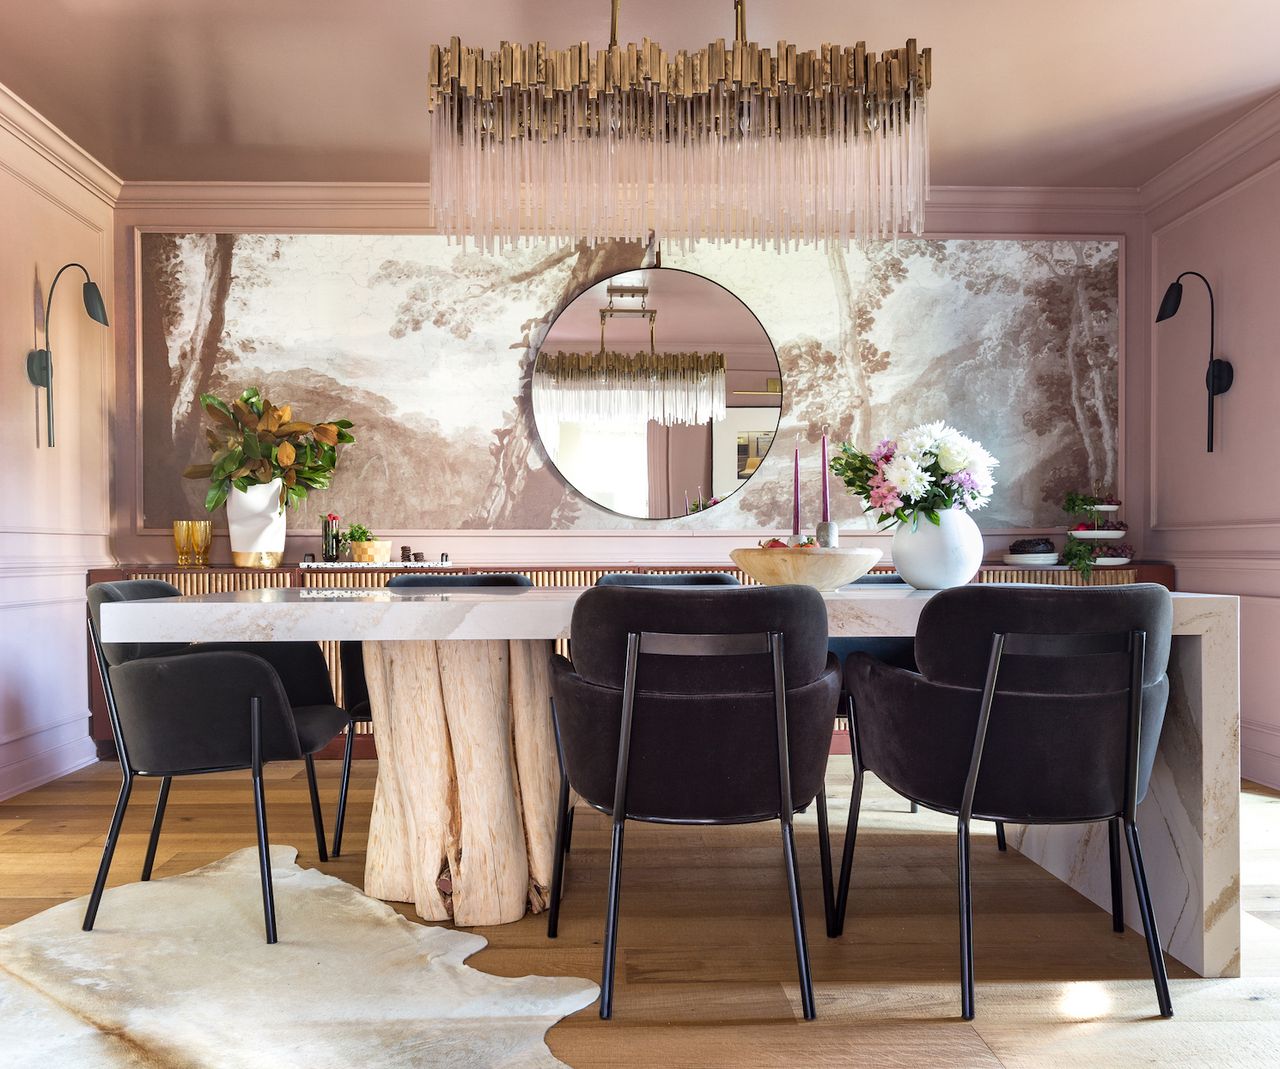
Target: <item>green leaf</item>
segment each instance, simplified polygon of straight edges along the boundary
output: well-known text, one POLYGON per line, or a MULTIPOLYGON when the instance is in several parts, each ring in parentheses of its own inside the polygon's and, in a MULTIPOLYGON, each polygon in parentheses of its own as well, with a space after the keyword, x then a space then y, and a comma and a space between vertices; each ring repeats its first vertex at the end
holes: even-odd
POLYGON ((225 503, 230 490, 229 482, 221 481, 212 485, 205 499, 205 506, 207 511, 214 512, 225 503))
POLYGON ((344 429, 349 429, 354 425, 351 420, 342 419, 332 421, 337 427, 344 429))
POLYGON ((256 433, 246 430, 244 437, 244 452, 245 456, 251 459, 261 459, 263 456, 261 442, 256 433))
POLYGON ((940 518, 938 512, 932 509, 928 509, 925 513, 927 519, 935 526, 940 527, 940 518))
POLYGON ((223 480, 242 465, 243 461, 242 451, 238 449, 226 452, 214 466, 210 477, 215 481, 223 480))

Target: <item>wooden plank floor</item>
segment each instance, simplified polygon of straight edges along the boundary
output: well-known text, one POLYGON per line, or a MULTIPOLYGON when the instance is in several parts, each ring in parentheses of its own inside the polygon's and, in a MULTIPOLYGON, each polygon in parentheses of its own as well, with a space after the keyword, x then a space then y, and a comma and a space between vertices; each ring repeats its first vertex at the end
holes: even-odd
MULTIPOLYGON (((806 816, 799 831, 819 1019, 801 1021, 777 825, 704 829, 628 825, 614 1021, 601 1023, 593 1006, 554 1028, 547 1038, 554 1053, 573 1066, 1011 1066, 1256 1065, 1280 1063, 1280 976, 1280 838, 1280 795, 1260 789, 1245 795, 1246 904, 1259 915, 1246 918, 1245 980, 1204 982, 1171 960, 1176 1018, 1157 1019, 1144 944, 1136 933, 1112 934, 1108 915, 1016 853, 999 854, 986 827, 973 843, 979 1017, 972 1024, 959 1021, 953 820, 930 814, 909 815, 902 800, 875 786, 869 789, 849 920, 839 941, 824 936, 814 823, 806 816)), ((118 784, 115 766, 99 765, 0 804, 0 926, 88 892, 118 784)), ((498 975, 567 974, 598 978, 608 847, 606 818, 584 809, 578 815, 558 941, 547 941, 543 916, 480 931, 491 943, 470 964, 498 975)), ((247 773, 176 781, 157 861, 157 877, 185 872, 255 841, 247 773)), ((302 767, 276 765, 267 769, 271 841, 296 845, 303 865, 317 865, 302 767)), ((376 764, 360 761, 355 772, 344 857, 317 867, 360 886, 376 764)), ((135 791, 111 883, 137 879, 156 787, 144 781, 135 791)), ((338 763, 319 763, 326 818, 331 824, 337 789, 338 763)), ((839 850, 847 807, 833 800, 833 833, 839 850)), ((289 916, 280 916, 282 938, 289 938, 289 916)))

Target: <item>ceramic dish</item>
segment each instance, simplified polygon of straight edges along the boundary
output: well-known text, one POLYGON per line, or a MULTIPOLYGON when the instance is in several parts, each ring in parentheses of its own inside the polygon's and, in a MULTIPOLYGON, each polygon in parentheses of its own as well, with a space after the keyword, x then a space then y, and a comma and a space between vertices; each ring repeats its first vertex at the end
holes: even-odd
POLYGON ((1005 553, 1002 558, 1003 562, 1008 565, 1035 566, 1056 565, 1060 559, 1057 552, 1051 553, 1005 553))

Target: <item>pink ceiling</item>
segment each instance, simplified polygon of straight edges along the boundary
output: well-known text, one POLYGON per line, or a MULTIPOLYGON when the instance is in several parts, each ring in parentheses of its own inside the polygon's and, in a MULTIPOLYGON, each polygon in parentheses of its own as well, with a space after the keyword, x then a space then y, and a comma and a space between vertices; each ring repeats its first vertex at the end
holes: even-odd
MULTIPOLYGON (((424 56, 428 45, 454 34, 489 48, 506 39, 607 43, 609 0, 46 0, 5 0, 0 5, 0 80, 128 180, 421 181, 425 172, 423 121, 424 56)), ((806 47, 865 39, 872 48, 893 47, 912 34, 935 50, 931 123, 935 185, 1133 186, 1141 183, 1280 88, 1280 0, 967 0, 853 3, 848 0, 748 0, 748 36, 769 45, 781 37, 806 47)), ((731 0, 623 0, 620 37, 650 36, 674 50, 732 34, 731 0)))
MULTIPOLYGON (((592 351, 600 345, 600 310, 609 304, 608 285, 649 286, 645 307, 656 309, 655 336, 658 349, 680 346, 763 350, 762 366, 776 371, 777 366, 769 337, 752 312, 731 292, 699 275, 684 271, 643 269, 627 272, 602 281, 580 294, 558 315, 543 341, 544 348, 574 350, 585 346, 592 351)), ((606 325, 606 341, 609 349, 648 349, 649 330, 647 317, 612 317, 606 325)), ((616 309, 640 309, 641 299, 618 296, 613 303, 616 309)))

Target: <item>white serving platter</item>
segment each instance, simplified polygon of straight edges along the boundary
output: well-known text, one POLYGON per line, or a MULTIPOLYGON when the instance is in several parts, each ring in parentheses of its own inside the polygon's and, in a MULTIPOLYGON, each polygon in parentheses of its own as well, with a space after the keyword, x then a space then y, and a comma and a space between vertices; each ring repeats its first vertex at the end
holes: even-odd
POLYGON ((1056 552, 1045 552, 1043 553, 1005 553, 1002 558, 1004 564, 1011 565, 1034 566, 1057 565, 1060 555, 1056 552))

